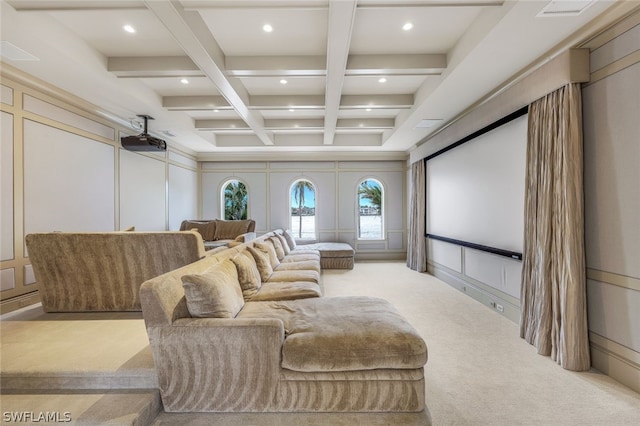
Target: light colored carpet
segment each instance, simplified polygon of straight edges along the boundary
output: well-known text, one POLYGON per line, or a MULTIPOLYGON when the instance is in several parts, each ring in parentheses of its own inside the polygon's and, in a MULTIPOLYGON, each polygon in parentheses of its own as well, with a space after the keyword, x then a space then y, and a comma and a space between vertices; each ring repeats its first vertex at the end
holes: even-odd
MULTIPOLYGON (((426 366, 427 412, 391 414, 283 413, 253 414, 160 414, 155 420, 155 425, 266 425, 270 426, 307 425, 473 425, 616 426, 640 424, 640 395, 597 372, 575 373, 564 370, 548 358, 536 354, 535 349, 519 338, 517 325, 430 275, 411 271, 401 262, 357 262, 353 270, 327 270, 322 273, 325 297, 366 295, 384 298, 393 303, 423 336, 429 348, 429 360, 426 366)), ((90 314, 86 317, 44 314, 36 309, 17 316, 3 316, 2 321, 1 367, 4 374, 25 372, 28 377, 43 375, 48 384, 56 372, 75 374, 89 369, 91 378, 112 371, 129 377, 150 367, 146 333, 139 314, 114 314, 107 325, 104 314, 90 314), (33 335, 17 320, 33 322, 33 335), (113 337, 105 338, 107 328, 113 337), (56 350, 44 352, 47 347, 56 350)), ((78 424, 147 424, 156 406, 157 392, 132 391, 127 397, 126 390, 104 395, 99 390, 84 396, 69 389, 59 393, 53 391, 31 394, 27 391, 2 395, 2 410, 23 411, 63 411, 71 409, 78 424)))
POLYGON ((426 402, 434 425, 560 425, 565 426, 640 425, 640 395, 596 371, 577 373, 564 370, 549 358, 537 354, 534 348, 520 338, 518 325, 432 276, 411 271, 402 262, 380 263, 359 263, 353 271, 324 271, 323 276, 326 297, 366 294, 387 299, 397 307, 423 336, 429 349, 429 359, 426 366, 426 402))

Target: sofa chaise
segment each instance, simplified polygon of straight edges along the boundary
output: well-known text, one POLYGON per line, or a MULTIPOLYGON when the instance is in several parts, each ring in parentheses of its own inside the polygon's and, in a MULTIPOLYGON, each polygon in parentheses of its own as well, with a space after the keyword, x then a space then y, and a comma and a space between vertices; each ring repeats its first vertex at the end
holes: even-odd
POLYGON ((142 310, 157 371, 160 391, 165 412, 417 412, 425 409, 424 366, 427 360, 427 346, 413 327, 385 300, 368 297, 320 297, 319 254, 317 250, 290 247, 281 232, 270 232, 246 243, 220 250, 193 263, 146 281, 140 288, 142 310))

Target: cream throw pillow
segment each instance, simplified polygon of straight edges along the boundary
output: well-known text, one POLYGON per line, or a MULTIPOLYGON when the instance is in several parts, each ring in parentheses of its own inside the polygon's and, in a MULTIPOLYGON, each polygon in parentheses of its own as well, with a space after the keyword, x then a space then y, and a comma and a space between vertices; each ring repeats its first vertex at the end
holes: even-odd
POLYGON ((269 259, 268 254, 257 248, 249 246, 247 248, 255 260, 262 282, 268 281, 269 277, 273 274, 273 268, 269 259))
POLYGON ((277 256, 273 243, 270 239, 267 239, 262 242, 255 242, 254 247, 264 252, 268 255, 271 265, 273 269, 280 265, 280 261, 277 256))
POLYGON ((281 242, 284 253, 286 255, 290 254, 290 249, 287 241, 285 237, 282 235, 278 233, 277 232, 275 236, 281 241, 281 242))
POLYGON ((285 230, 284 232, 284 236, 287 242, 290 249, 290 250, 294 250, 296 248, 296 244, 295 239, 293 235, 291 230, 285 230))
POLYGON ((276 255, 279 261, 283 260, 285 256, 285 254, 282 243, 281 243, 280 239, 275 236, 269 238, 271 241, 275 250, 276 255))
POLYGON ((261 277, 254 258, 247 250, 244 250, 231 259, 235 265, 238 273, 238 278, 245 300, 251 298, 257 293, 261 286, 261 277))
POLYGON ((214 265, 203 273, 186 275, 182 277, 183 286, 188 309, 192 317, 211 318, 234 318, 244 306, 244 300, 238 278, 236 267, 231 260, 227 259, 214 265))

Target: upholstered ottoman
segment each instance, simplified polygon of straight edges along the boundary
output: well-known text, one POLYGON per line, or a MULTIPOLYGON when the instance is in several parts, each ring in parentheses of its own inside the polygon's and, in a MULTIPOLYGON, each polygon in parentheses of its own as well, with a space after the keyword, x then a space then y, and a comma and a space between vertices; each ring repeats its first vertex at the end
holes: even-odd
POLYGON ((297 250, 310 250, 308 249, 318 250, 320 254, 321 269, 353 269, 354 263, 354 250, 348 243, 330 242, 319 242, 321 243, 305 244, 300 244, 291 252, 295 254, 297 250))

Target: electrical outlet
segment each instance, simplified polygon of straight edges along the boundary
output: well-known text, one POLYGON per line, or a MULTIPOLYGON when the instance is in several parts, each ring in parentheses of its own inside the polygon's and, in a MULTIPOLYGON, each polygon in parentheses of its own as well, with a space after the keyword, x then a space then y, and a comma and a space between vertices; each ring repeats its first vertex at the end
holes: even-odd
POLYGON ((496 303, 495 306, 496 310, 500 312, 504 312, 504 308, 503 305, 499 304, 496 303))

